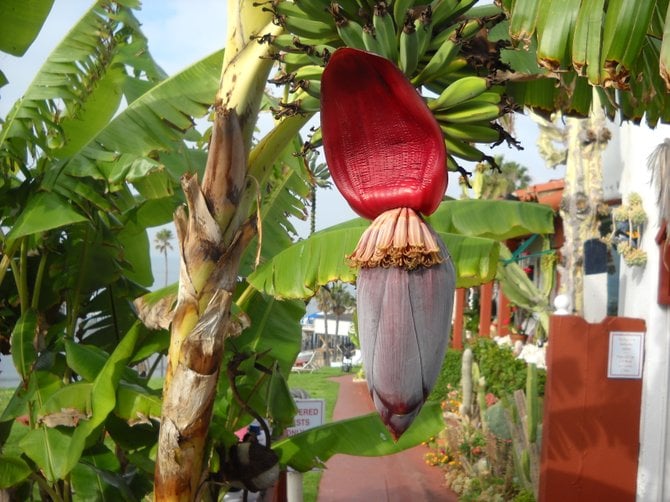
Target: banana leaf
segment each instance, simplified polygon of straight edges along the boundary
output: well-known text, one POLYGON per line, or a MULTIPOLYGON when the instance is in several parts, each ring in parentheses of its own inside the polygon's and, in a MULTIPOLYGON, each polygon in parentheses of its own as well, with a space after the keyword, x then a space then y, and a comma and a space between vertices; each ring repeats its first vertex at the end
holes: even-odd
POLYGON ((558 111, 571 115, 584 116, 588 114, 591 98, 590 86, 598 86, 602 104, 611 120, 618 114, 621 119, 639 123, 644 119, 651 128, 659 122, 668 123, 670 116, 668 109, 668 93, 670 82, 668 75, 669 48, 667 22, 668 2, 618 0, 606 2, 602 0, 517 0, 509 14, 509 31, 506 40, 524 42, 515 48, 503 50, 503 58, 516 73, 504 84, 516 104, 547 114, 558 111), (536 72, 538 67, 551 70, 544 74, 536 72), (532 66, 529 57, 536 63, 532 66))
POLYGON ((0 50, 15 56, 22 56, 35 40, 41 29, 52 7, 54 0, 38 0, 32 1, 29 8, 14 2, 0 2, 0 50))
MULTIPOLYGON (((428 220, 447 245, 457 270, 457 287, 468 287, 487 282, 495 277, 498 258, 498 241, 535 233, 547 234, 553 232, 553 214, 551 209, 545 206, 509 201, 462 200, 443 202, 440 207, 428 220)), ((352 252, 369 222, 360 218, 318 232, 286 249, 262 265, 248 277, 248 282, 259 290, 279 298, 307 298, 312 296, 320 286, 336 280, 353 283, 357 272, 347 264, 346 255, 352 252)))
POLYGON ((273 444, 273 450, 278 454, 280 463, 302 472, 318 467, 323 467, 324 463, 335 454, 342 454, 373 457, 397 453, 420 444, 428 438, 438 434, 444 427, 440 403, 430 402, 425 404, 411 427, 395 442, 377 414, 373 413, 359 417, 338 421, 308 430, 289 438, 278 441, 273 444))

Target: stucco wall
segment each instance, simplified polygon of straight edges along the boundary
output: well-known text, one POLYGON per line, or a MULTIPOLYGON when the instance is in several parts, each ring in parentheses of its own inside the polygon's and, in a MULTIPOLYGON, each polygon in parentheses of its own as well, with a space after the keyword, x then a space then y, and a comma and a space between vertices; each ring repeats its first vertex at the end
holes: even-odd
POLYGON ((668 443, 668 394, 670 387, 670 311, 658 305, 657 300, 659 255, 657 246, 654 240, 658 227, 657 195, 650 171, 647 166, 647 160, 654 148, 670 135, 670 126, 659 126, 656 130, 626 124, 622 126, 619 141, 624 168, 621 179, 620 189, 624 203, 629 193, 636 192, 641 194, 648 221, 642 240, 642 248, 647 252, 648 260, 643 270, 638 267, 631 268, 621 263, 619 302, 619 315, 646 319, 645 359, 641 419, 641 445, 638 472, 638 483, 637 500, 641 502, 670 501, 670 463, 668 443))

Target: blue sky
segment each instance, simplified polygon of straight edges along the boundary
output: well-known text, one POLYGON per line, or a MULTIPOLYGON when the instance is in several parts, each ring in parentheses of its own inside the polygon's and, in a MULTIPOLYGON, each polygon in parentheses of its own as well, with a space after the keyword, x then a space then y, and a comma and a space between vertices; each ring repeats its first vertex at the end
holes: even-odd
MULTIPOLYGON (((149 41, 149 47, 155 59, 169 75, 221 48, 225 44, 226 30, 226 0, 146 0, 136 14, 149 41)), ((4 116, 28 85, 46 57, 72 26, 93 3, 81 0, 55 0, 53 8, 38 38, 23 58, 17 58, 0 53, 0 66, 10 82, 7 86, 0 88, 0 116, 4 116)), ((502 146, 493 151, 528 167, 534 182, 541 182, 562 177, 564 172, 547 169, 536 148, 537 128, 529 118, 518 116, 516 122, 516 133, 525 148, 521 151, 502 146)), ((321 190, 318 195, 317 228, 321 229, 356 216, 336 190, 321 190)), ((157 285, 163 285, 163 257, 152 249, 156 263, 154 267, 157 285)), ((177 255, 174 251, 170 253, 170 282, 177 279, 177 255)), ((448 194, 455 196, 459 193, 456 174, 451 174, 448 194)), ((307 235, 309 226, 306 222, 297 222, 296 226, 301 236, 307 235)))

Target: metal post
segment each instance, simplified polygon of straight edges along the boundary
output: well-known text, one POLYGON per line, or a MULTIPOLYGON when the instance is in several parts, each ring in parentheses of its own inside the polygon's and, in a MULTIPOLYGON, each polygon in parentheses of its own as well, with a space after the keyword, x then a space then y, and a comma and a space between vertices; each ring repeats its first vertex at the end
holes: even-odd
POLYGON ((303 473, 289 469, 287 471, 287 502, 303 502, 303 473))

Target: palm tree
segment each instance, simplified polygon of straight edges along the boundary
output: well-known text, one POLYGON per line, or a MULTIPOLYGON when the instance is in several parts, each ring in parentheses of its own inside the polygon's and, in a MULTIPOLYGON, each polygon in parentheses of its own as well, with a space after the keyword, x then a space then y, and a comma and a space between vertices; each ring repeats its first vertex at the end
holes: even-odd
POLYGON ((333 300, 330 289, 327 285, 323 285, 317 292, 315 297, 318 309, 324 314, 324 334, 321 338, 322 345, 321 348, 323 350, 324 358, 324 364, 329 367, 330 363, 330 360, 328 338, 328 314, 333 310, 333 300))
POLYGON ((336 323, 335 334, 339 336, 339 327, 340 317, 355 306, 355 299, 345 284, 341 282, 338 282, 330 285, 331 309, 332 313, 336 315, 336 323))
POLYGON ((527 168, 514 161, 507 161, 501 156, 495 156, 495 163, 498 167, 493 169, 486 163, 481 162, 476 165, 472 183, 473 189, 477 198, 493 200, 493 199, 504 198, 518 189, 527 188, 531 180, 527 168))
POLYGON ((317 188, 329 188, 333 185, 329 182, 330 173, 325 163, 317 163, 317 158, 318 152, 311 150, 305 155, 305 162, 310 182, 310 235, 316 231, 316 218, 317 188))
POLYGON ((168 251, 173 249, 171 242, 174 237, 172 231, 169 229, 161 229, 156 233, 155 240, 155 247, 158 251, 162 253, 164 257, 164 268, 165 276, 164 286, 167 287, 168 283, 168 251))

